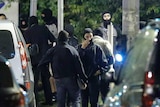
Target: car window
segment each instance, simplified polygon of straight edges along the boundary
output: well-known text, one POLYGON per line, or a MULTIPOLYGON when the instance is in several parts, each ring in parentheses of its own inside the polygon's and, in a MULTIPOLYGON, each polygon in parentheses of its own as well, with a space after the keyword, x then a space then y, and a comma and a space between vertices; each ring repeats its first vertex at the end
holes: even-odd
POLYGON ((1 62, 0 63, 0 88, 13 87, 13 83, 12 80, 13 82, 12 74, 9 68, 5 63, 1 62))
POLYGON ((0 55, 1 55, 7 58, 8 59, 9 59, 13 58, 15 54, 13 41, 11 32, 6 30, 0 30, 0 55))
POLYGON ((149 68, 148 69, 153 72, 154 72, 155 76, 154 75, 155 79, 155 82, 158 84, 160 84, 160 76, 159 78, 160 72, 159 68, 160 66, 160 32, 159 30, 155 43, 155 47, 153 52, 152 57, 149 64, 149 68))
POLYGON ((132 81, 133 82, 138 82, 139 80, 139 82, 143 81, 145 69, 149 59, 149 55, 150 56, 153 49, 152 50, 153 46, 153 42, 155 33, 155 31, 151 29, 147 29, 149 30, 142 31, 137 37, 133 44, 133 46, 129 53, 128 54, 124 63, 120 71, 120 80, 122 80, 124 82, 128 82, 132 81))

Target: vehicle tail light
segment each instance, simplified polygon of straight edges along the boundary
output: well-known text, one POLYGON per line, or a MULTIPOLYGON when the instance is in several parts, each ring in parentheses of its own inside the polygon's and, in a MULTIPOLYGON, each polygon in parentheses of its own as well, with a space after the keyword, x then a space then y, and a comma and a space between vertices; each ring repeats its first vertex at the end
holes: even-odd
MULTIPOLYGON (((24 71, 27 67, 27 59, 26 52, 24 48, 24 46, 22 42, 19 42, 20 48, 19 47, 21 59, 22 67, 22 68, 24 71)), ((30 82, 25 82, 25 86, 27 90, 28 89, 29 91, 30 87, 30 82)))
POLYGON ((19 42, 20 48, 20 53, 22 65, 22 69, 26 69, 27 65, 27 59, 25 50, 22 42, 19 42))
POLYGON ((153 92, 155 80, 153 72, 149 71, 145 73, 144 84, 144 89, 142 97, 142 107, 151 107, 153 102, 153 92))
POLYGON ((25 86, 28 91, 31 87, 31 86, 30 82, 25 82, 25 86))

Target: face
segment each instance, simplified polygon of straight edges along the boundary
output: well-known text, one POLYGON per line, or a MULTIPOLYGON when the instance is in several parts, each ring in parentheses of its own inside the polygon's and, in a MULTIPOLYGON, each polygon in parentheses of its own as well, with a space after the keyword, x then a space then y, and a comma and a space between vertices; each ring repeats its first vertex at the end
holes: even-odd
POLYGON ((105 13, 103 16, 103 20, 110 20, 111 18, 111 17, 110 13, 105 13))
POLYGON ((41 17, 45 17, 45 15, 43 14, 41 14, 41 17))
POLYGON ((4 16, 0 16, 0 20, 5 20, 7 18, 4 16))
POLYGON ((91 33, 86 33, 84 36, 85 39, 90 41, 93 37, 93 34, 91 33))

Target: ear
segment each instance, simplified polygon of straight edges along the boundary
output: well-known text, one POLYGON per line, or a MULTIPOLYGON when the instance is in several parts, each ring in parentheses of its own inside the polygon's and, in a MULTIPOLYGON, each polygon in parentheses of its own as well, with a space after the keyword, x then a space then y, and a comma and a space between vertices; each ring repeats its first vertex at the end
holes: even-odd
POLYGON ((87 39, 86 35, 83 36, 85 40, 87 39))

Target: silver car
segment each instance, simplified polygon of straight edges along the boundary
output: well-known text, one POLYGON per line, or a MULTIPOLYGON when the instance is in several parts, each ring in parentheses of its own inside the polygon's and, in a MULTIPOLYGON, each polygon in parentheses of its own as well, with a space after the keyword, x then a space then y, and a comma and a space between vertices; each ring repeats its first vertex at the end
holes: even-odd
POLYGON ((117 84, 108 94, 105 101, 104 107, 160 107, 160 69, 159 71, 160 63, 160 19, 156 19, 151 22, 145 28, 140 31, 133 42, 130 49, 127 54, 126 58, 119 72, 118 80, 117 84))

